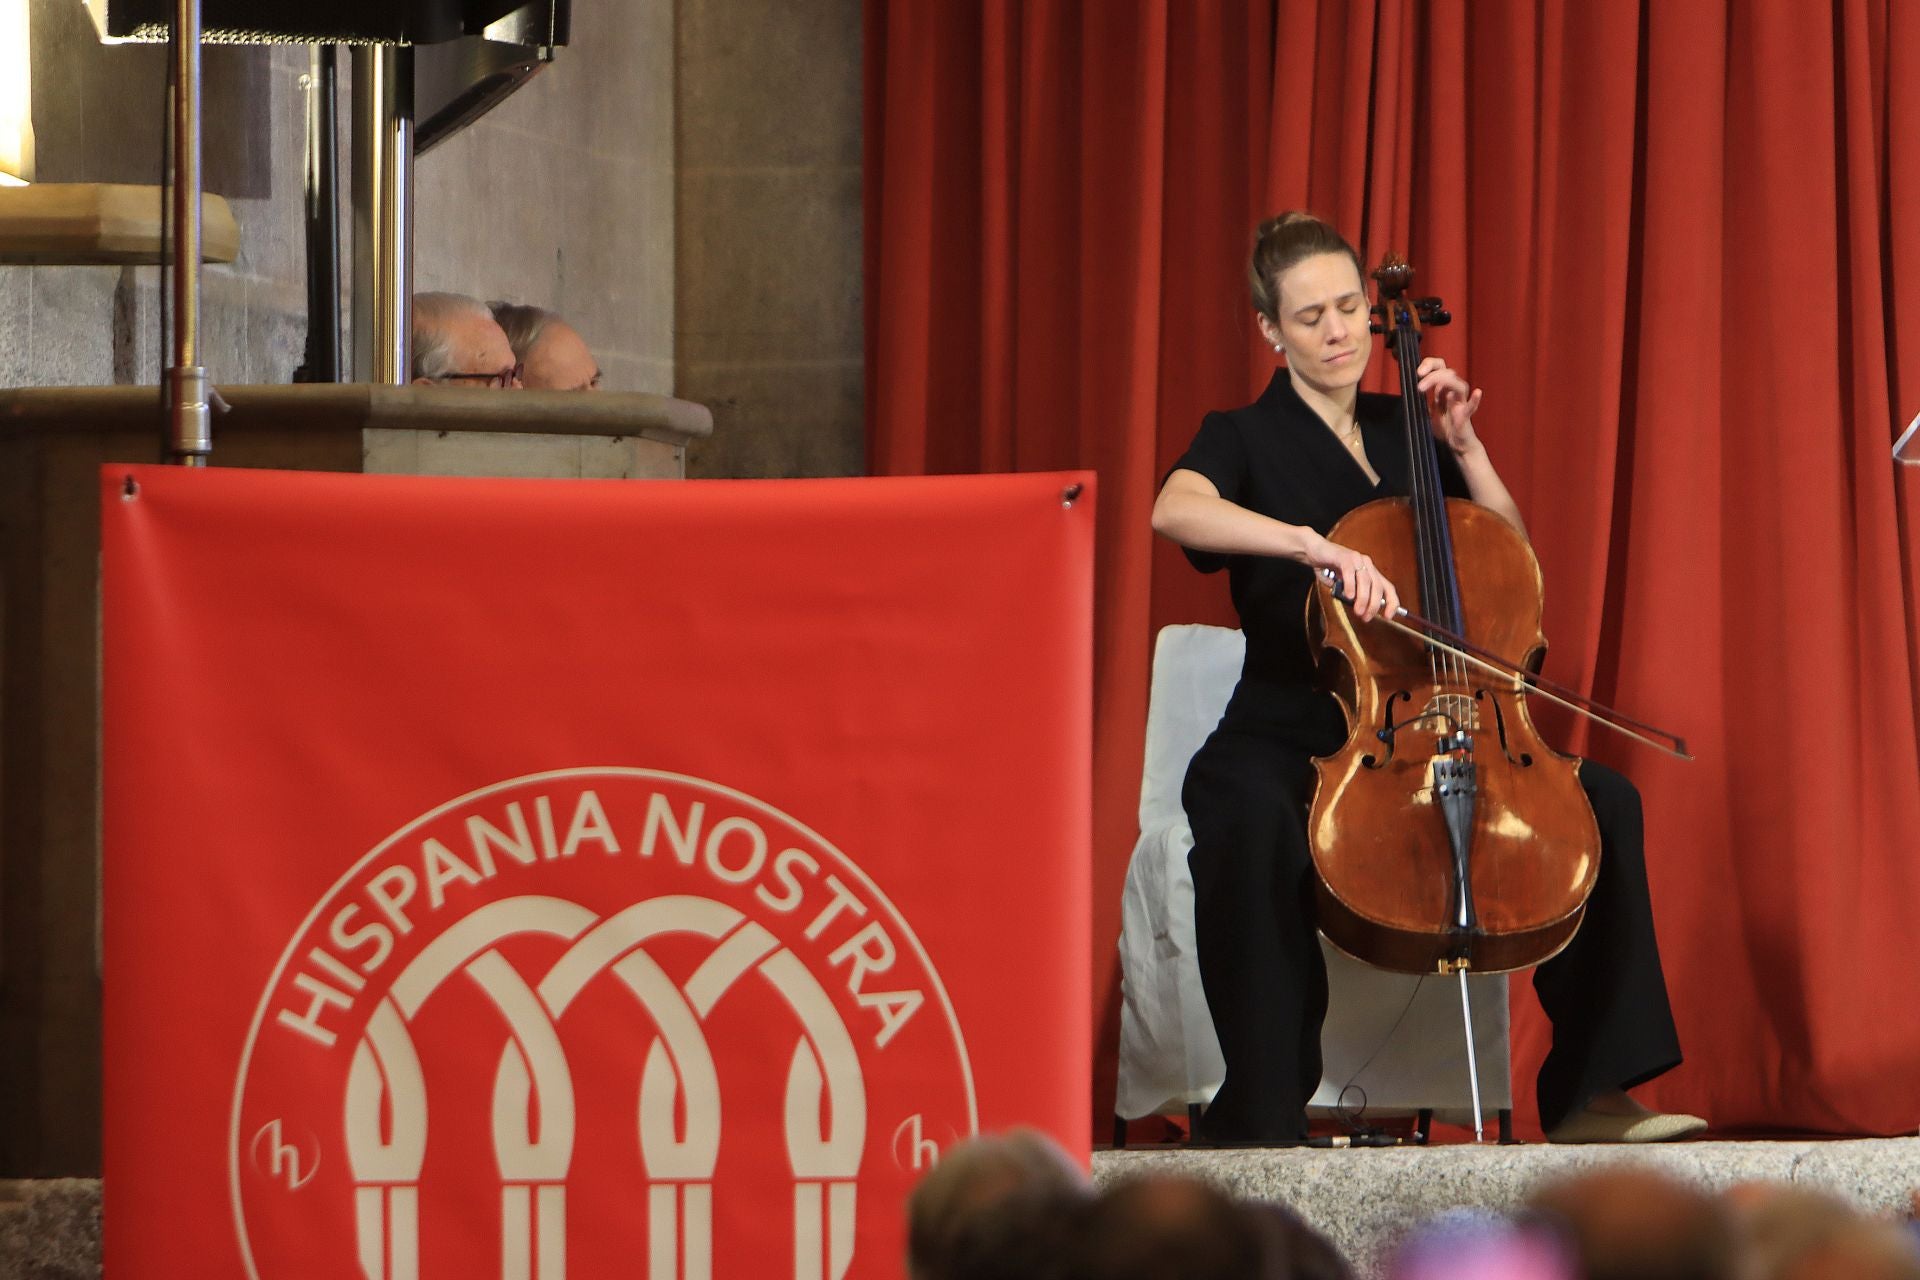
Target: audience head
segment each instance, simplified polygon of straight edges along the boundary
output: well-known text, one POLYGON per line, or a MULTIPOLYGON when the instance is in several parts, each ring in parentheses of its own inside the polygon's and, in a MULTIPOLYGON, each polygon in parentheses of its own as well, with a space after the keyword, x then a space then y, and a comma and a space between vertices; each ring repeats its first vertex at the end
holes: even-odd
POLYGON ((993 1280, 997 1277, 1043 1276, 1070 1252, 1073 1224, 1091 1192, 1085 1172, 1058 1144, 1035 1130, 1020 1128, 999 1136, 985 1136, 953 1146, 918 1184, 908 1200, 908 1271, 913 1280, 993 1280))
POLYGON ((937 1258, 926 1260, 921 1269, 910 1272, 911 1280, 1074 1280, 1072 1264, 1090 1197, 1086 1191, 1036 1187, 1012 1195, 1008 1200, 969 1224, 937 1258))
POLYGON ((1544 1185, 1530 1198, 1533 1209, 1564 1225, 1588 1280, 1733 1280, 1737 1264, 1732 1216, 1723 1202, 1669 1175, 1645 1167, 1619 1166, 1597 1170, 1544 1185))
POLYGON ((1088 1210, 1080 1225, 1077 1254, 1070 1280, 1257 1280, 1288 1275, 1282 1260, 1272 1255, 1269 1229, 1258 1215, 1209 1184, 1188 1178, 1152 1175, 1126 1181, 1110 1189, 1088 1210))
POLYGON ((1354 1280, 1353 1268, 1331 1240, 1288 1206, 1272 1201, 1252 1200, 1243 1203, 1243 1209, 1253 1217, 1264 1235, 1264 1251, 1269 1259, 1279 1259, 1283 1265, 1277 1269, 1270 1264, 1265 1274, 1283 1276, 1288 1280, 1354 1280))
POLYGON ((497 301, 490 303, 492 314, 506 335, 516 358, 523 364, 523 385, 530 389, 571 390, 598 390, 602 375, 589 348, 577 332, 553 312, 538 307, 497 301))
POLYGON ((429 292, 414 295, 412 302, 412 381, 417 384, 464 385, 478 387, 520 387, 519 366, 503 331, 483 302, 460 294, 429 292))
MULTIPOLYGON (((1155 1174, 1120 1182, 1095 1199, 1079 1166, 1051 1141, 1031 1130, 959 1144, 917 1187, 909 1201, 909 1274, 912 1280, 1353 1280, 1355 1271, 1329 1240, 1288 1207, 1265 1201, 1237 1201, 1204 1181, 1155 1174)), ((1872 1219, 1841 1200, 1794 1186, 1750 1184, 1717 1196, 1643 1165, 1610 1165, 1541 1185, 1517 1215, 1459 1210, 1424 1223, 1402 1238, 1385 1268, 1389 1280, 1920 1280, 1920 1247, 1913 1225, 1872 1219)))
POLYGON ((1750 1186, 1736 1189, 1732 1197, 1744 1247, 1743 1280, 1920 1280, 1920 1252, 1908 1231, 1891 1222, 1867 1218, 1843 1202, 1821 1193, 1790 1186, 1750 1186))
POLYGON ((1553 1230, 1537 1224, 1517 1223, 1490 1213, 1464 1211, 1445 1215, 1422 1226, 1402 1240, 1387 1274, 1394 1280, 1582 1280, 1570 1247, 1553 1230))

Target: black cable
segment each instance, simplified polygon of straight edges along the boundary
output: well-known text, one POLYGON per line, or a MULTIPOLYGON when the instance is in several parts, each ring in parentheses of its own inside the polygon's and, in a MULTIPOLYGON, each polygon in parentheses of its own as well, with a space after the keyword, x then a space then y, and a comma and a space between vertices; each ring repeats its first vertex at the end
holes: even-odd
POLYGON ((1364 1118, 1367 1102, 1366 1090, 1356 1082, 1391 1041, 1410 1012, 1427 977, 1432 975, 1420 974, 1407 1001, 1391 1026, 1364 1062, 1353 1071, 1337 1095, 1335 1105, 1335 1117, 1357 1136, 1381 1135, 1383 1131, 1378 1126, 1366 1124, 1364 1118), (1361 1099, 1358 1109, 1349 1112, 1345 1101, 1349 1091, 1358 1091, 1361 1099))

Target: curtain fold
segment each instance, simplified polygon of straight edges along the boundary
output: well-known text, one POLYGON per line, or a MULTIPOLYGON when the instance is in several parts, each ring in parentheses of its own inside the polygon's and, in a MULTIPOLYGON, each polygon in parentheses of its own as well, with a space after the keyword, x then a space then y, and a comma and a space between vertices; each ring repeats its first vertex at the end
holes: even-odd
MULTIPOLYGON (((1907 921, 1920 888, 1920 471, 1893 468, 1886 448, 1920 401, 1920 319, 1920 16, 1892 0, 1585 5, 1568 0, 868 0, 867 243, 869 466, 882 474, 1092 466, 1101 474, 1096 663, 1096 977, 1108 995, 1096 1098, 1111 1097, 1113 953, 1119 885, 1133 840, 1150 636, 1169 621, 1232 621, 1222 581, 1198 576, 1147 524, 1158 481, 1208 410, 1247 402, 1273 367, 1246 304, 1245 262, 1255 221, 1282 208, 1312 208, 1353 235, 1369 260, 1400 249, 1457 317, 1427 343, 1487 391, 1479 429, 1526 515, 1548 582, 1549 675, 1688 735, 1700 758, 1683 765, 1549 716, 1562 740, 1633 775, 1646 801, 1655 910, 1688 1062, 1645 1095, 1733 1127, 1868 1133, 1911 1131, 1920 1106, 1920 1024, 1905 1008, 1907 921)), ((1524 982, 1515 984, 1515 1077, 1524 1108, 1547 1032, 1524 982)))

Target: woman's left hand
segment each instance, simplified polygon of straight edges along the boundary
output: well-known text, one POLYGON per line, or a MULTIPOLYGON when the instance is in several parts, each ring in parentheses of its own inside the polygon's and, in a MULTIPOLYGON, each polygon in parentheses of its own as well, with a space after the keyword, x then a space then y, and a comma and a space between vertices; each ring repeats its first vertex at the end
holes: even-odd
POLYGON ((1459 373, 1447 367, 1443 359, 1431 356, 1422 360, 1417 371, 1417 385, 1420 392, 1428 396, 1432 411, 1433 434, 1456 454, 1466 454, 1479 443, 1471 421, 1481 402, 1481 389, 1472 389, 1459 373))

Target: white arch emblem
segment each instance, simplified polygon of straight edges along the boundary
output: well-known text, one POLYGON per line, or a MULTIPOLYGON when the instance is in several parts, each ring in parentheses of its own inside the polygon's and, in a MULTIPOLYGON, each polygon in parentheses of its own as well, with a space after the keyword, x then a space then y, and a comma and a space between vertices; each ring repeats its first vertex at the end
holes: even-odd
POLYGON ((493 1079, 492 1136, 502 1176, 501 1280, 562 1280, 565 1273, 565 1182, 572 1156, 575 1116, 572 1076, 555 1024, 590 981, 610 970, 647 1010, 657 1030, 641 1070, 635 1128, 648 1186, 649 1280, 711 1280, 712 1179, 720 1148, 722 1112, 718 1076, 701 1023, 738 979, 755 968, 792 1009, 802 1025, 786 1073, 786 1145, 794 1186, 795 1280, 841 1280, 853 1259, 857 1177, 866 1136, 866 1089, 854 1043, 830 998, 805 966, 761 926, 710 898, 682 895, 648 899, 599 922, 588 909, 558 898, 527 896, 482 906, 428 945, 403 971, 356 1046, 346 1092, 347 1151, 356 1187, 356 1232, 362 1271, 369 1280, 418 1280, 418 1184, 426 1148, 428 1099, 408 1024, 435 990, 455 973, 464 973, 491 999, 509 1029, 493 1079), (646 941, 671 933, 693 934, 718 943, 681 990, 643 948, 646 941), (572 943, 534 988, 495 949, 503 939, 528 932, 549 935, 572 943), (678 1132, 674 1116, 684 1091, 685 1133, 678 1132))

